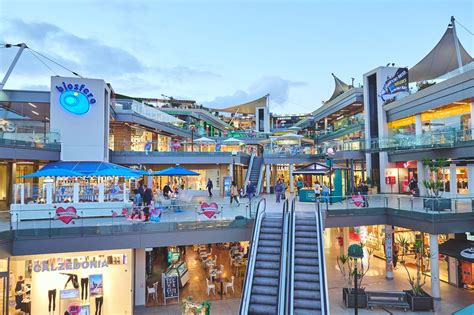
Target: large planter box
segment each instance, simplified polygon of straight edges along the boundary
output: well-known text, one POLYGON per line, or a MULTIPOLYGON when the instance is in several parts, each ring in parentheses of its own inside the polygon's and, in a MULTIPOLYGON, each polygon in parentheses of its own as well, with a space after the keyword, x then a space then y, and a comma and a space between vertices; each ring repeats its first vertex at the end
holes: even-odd
MULTIPOLYGON (((346 308, 354 308, 355 306, 355 294, 351 292, 350 293, 348 288, 343 288, 343 301, 346 308)), ((359 289, 357 297, 358 305, 358 309, 366 308, 367 306, 367 296, 364 290, 359 289)))
POLYGON ((412 311, 434 311, 434 304, 433 299, 430 295, 425 292, 423 292, 424 296, 415 296, 411 290, 404 290, 404 291, 407 295, 407 300, 410 306, 412 311))
POLYGON ((440 212, 441 211, 450 211, 452 208, 451 203, 451 199, 447 198, 424 198, 423 201, 423 206, 425 210, 440 212))

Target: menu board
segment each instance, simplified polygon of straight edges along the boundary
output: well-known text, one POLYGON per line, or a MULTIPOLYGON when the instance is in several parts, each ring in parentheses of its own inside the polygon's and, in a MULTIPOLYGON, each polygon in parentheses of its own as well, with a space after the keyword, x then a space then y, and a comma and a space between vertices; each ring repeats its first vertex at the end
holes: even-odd
POLYGON ((179 287, 178 276, 173 276, 169 277, 165 277, 164 280, 164 293, 165 299, 172 298, 178 298, 179 296, 179 287))

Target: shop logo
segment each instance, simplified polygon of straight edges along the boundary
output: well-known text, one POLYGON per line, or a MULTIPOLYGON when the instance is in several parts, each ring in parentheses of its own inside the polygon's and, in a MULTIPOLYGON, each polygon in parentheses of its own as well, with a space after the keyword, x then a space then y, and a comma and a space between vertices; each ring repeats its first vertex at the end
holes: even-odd
POLYGON ((218 217, 216 216, 221 213, 218 206, 215 202, 213 202, 209 204, 205 202, 201 204, 200 208, 202 208, 198 212, 199 215, 203 215, 207 217, 209 219, 214 218, 218 217))
POLYGON ((474 259, 474 247, 470 247, 472 248, 463 249, 465 250, 461 251, 460 255, 465 258, 472 259, 474 259))
MULTIPOLYGON (((59 220, 66 224, 68 224, 74 219, 78 218, 77 211, 74 207, 70 206, 65 209, 62 207, 58 207, 56 210, 56 215, 53 220, 59 220)), ((74 222, 71 223, 74 224, 74 222)))
POLYGON ((64 271, 76 270, 81 269, 90 269, 105 268, 109 266, 107 260, 99 260, 97 261, 90 261, 78 262, 66 261, 54 263, 48 263, 48 261, 44 261, 40 263, 35 263, 33 266, 33 271, 36 272, 64 271))
POLYGON ((83 84, 74 84, 62 82, 62 85, 57 85, 56 88, 60 93, 59 101, 62 107, 68 111, 74 114, 81 115, 86 114, 90 109, 91 105, 96 103, 96 100, 94 96, 87 87, 83 84))
POLYGON ((15 132, 16 128, 15 124, 14 123, 4 122, 0 122, 0 131, 7 132, 15 132))

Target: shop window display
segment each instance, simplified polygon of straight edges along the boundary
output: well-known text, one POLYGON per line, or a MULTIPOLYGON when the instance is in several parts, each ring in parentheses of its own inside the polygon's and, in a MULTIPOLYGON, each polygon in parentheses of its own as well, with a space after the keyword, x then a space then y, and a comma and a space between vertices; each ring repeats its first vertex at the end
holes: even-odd
POLYGON ((10 263, 13 278, 17 279, 14 289, 15 308, 30 314, 48 314, 73 315, 132 314, 132 298, 130 293, 132 289, 132 275, 129 271, 131 266, 128 257, 132 254, 131 250, 121 251, 85 253, 81 255, 74 254, 33 256, 31 260, 15 260, 10 263))

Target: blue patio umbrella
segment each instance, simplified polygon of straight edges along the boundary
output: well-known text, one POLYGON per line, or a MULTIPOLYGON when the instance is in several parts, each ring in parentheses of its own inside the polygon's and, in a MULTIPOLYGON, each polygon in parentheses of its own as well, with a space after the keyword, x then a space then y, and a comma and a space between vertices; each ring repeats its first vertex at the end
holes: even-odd
POLYGON ((73 171, 67 169, 57 168, 52 168, 44 169, 42 168, 36 172, 19 177, 22 178, 26 178, 47 177, 84 177, 85 175, 81 173, 73 171))
POLYGON ((153 174, 155 176, 199 176, 200 174, 196 172, 187 169, 180 166, 176 166, 159 171, 153 174))
POLYGON ((141 172, 136 172, 138 171, 121 167, 119 168, 110 168, 101 170, 88 175, 89 176, 95 176, 99 177, 104 176, 108 176, 129 177, 139 177, 142 175, 141 172))

